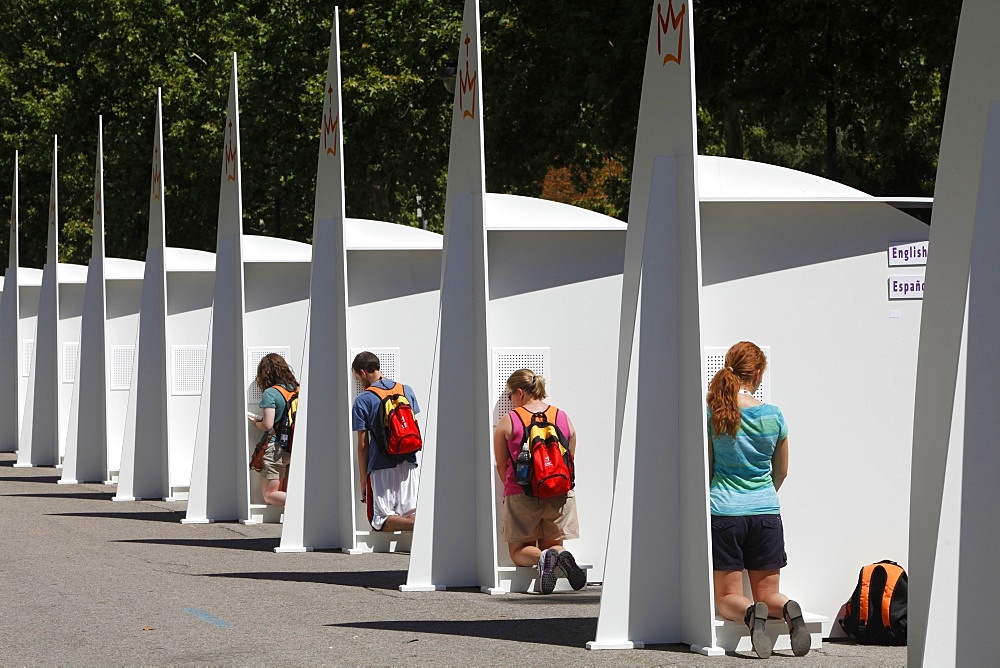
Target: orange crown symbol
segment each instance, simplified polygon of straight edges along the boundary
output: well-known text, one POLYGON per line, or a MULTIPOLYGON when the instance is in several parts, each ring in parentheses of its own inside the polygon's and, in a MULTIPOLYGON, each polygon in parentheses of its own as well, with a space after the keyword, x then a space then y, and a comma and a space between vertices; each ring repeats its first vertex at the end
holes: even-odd
POLYGON ((672 0, 668 0, 667 13, 664 17, 662 3, 657 3, 657 42, 658 54, 663 56, 663 66, 670 62, 681 63, 684 27, 682 22, 686 12, 686 3, 682 3, 679 13, 674 12, 672 0), (670 37, 676 33, 676 51, 670 51, 671 42, 670 37))
POLYGON ((333 105, 332 96, 333 90, 332 86, 328 85, 327 95, 328 99, 328 109, 324 113, 322 125, 323 137, 323 143, 326 154, 333 155, 337 155, 339 127, 339 117, 333 118, 333 105), (331 134, 333 137, 332 141, 327 139, 331 134))
POLYGON ((224 150, 225 162, 225 169, 228 181, 235 181, 237 151, 233 139, 232 121, 228 121, 229 133, 224 150))
POLYGON ((458 76, 460 88, 459 103, 463 118, 475 118, 476 90, 475 92, 478 75, 478 71, 470 77, 469 48, 471 39, 467 34, 464 41, 466 52, 466 58, 464 72, 460 72, 458 76), (467 95, 469 99, 467 103, 467 95))

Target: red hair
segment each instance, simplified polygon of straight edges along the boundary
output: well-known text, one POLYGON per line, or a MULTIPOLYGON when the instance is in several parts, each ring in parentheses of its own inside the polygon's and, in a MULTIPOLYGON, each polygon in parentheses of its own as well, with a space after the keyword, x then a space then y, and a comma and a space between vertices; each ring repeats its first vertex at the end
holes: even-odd
POLYGON ((726 434, 735 437, 740 426, 741 418, 737 395, 742 384, 751 384, 757 371, 763 373, 767 365, 767 360, 761 349, 752 342, 742 341, 733 345, 726 353, 724 367, 717 372, 710 383, 706 400, 711 412, 711 423, 713 432, 717 435, 726 434))

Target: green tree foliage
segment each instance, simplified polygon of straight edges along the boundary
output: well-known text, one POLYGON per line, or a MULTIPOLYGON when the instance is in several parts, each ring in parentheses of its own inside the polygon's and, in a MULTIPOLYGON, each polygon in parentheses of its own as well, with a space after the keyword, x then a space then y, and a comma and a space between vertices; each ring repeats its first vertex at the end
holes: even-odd
MULTIPOLYGON (((142 258, 145 249, 155 91, 163 89, 168 244, 214 250, 224 122, 232 53, 238 56, 246 231, 308 241, 311 235, 316 161, 332 5, 318 0, 6 0, 0 4, 0 184, 11 182, 13 150, 21 151, 22 265, 42 265, 53 138, 58 133, 62 260, 86 263, 89 254, 97 116, 104 116, 106 228, 109 255, 142 258)), ((960 2, 876 0, 852 7, 823 0, 778 0, 765 6, 748 0, 692 0, 695 14, 700 151, 774 163, 834 178, 875 194, 931 195, 943 107, 960 2)), ((651 4, 515 0, 481 0, 487 186, 492 191, 554 197, 626 218, 628 189, 651 4)), ((442 229, 451 101, 437 75, 458 53, 462 0, 345 0, 340 9, 347 215, 442 229)), ((9 189, 0 185, 0 205, 10 209, 9 189)), ((0 236, 0 257, 6 256, 6 234, 0 236)))

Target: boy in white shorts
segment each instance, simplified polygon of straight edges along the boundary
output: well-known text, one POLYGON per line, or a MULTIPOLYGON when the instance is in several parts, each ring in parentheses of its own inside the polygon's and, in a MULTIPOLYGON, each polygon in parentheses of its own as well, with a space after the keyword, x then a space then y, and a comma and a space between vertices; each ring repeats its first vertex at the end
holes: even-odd
MULTIPOLYGON (((378 415, 381 400, 375 392, 363 391, 356 397, 352 410, 352 429, 358 432, 358 462, 362 494, 361 502, 366 503, 369 522, 375 531, 412 531, 415 517, 419 476, 415 453, 399 457, 390 457, 382 453, 378 444, 374 442, 375 434, 374 428, 378 415)), ((358 354, 352 363, 352 372, 366 390, 373 386, 386 390, 392 389, 396 381, 385 378, 380 371, 380 362, 374 354, 366 351, 358 354)), ((411 405, 414 415, 420 412, 413 390, 408 386, 403 384, 403 393, 411 405)))

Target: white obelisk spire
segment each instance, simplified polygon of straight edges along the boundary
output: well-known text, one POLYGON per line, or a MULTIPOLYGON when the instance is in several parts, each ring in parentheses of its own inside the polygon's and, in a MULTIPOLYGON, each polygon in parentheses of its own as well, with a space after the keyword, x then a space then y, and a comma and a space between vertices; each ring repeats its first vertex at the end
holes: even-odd
POLYGON ((169 495, 168 482, 168 397, 166 328, 167 302, 165 259, 165 208, 164 189, 161 90, 157 92, 151 174, 147 249, 142 287, 140 321, 130 397, 129 401, 116 500, 133 500, 139 498, 165 498, 169 495))
POLYGON ((213 520, 250 520, 247 405, 245 374, 244 317, 245 303, 242 238, 241 164, 236 53, 233 57, 220 186, 214 297, 209 354, 199 420, 199 435, 196 441, 186 522, 205 522, 213 520), (208 419, 207 431, 202 421, 208 419))
POLYGON ((1000 652, 1000 639, 994 629, 993 608, 1000 593, 1000 584, 994 574, 994 556, 1000 548, 994 509, 1000 502, 1000 490, 996 483, 1000 470, 992 399, 1000 366, 997 344, 1000 332, 996 295, 1000 289, 997 256, 1000 244, 1000 69, 987 65, 995 61, 996 34, 1000 27, 1000 5, 993 0, 964 0, 947 98, 937 173, 921 323, 914 416, 909 545, 908 665, 989 665, 1000 652))
POLYGON ((415 590, 477 585, 487 590, 498 587, 494 508, 494 468, 491 448, 470 447, 470 442, 487 443, 491 437, 488 330, 487 325, 487 255, 483 205, 485 189, 479 8, 477 0, 466 0, 459 46, 457 81, 454 100, 446 201, 439 332, 428 405, 417 514, 406 589, 415 590))
POLYGON ((103 159, 103 122, 99 115, 93 210, 92 249, 85 289, 81 330, 79 371, 73 390, 61 483, 91 482, 102 482, 108 479, 108 387, 107 366, 105 256, 104 242, 103 159), (85 428, 79 429, 81 414, 85 428))
POLYGON ((47 260, 44 266, 38 308, 37 329, 28 394, 23 414, 31 418, 23 420, 19 443, 18 458, 15 467, 41 466, 52 466, 58 463, 60 448, 59 407, 59 360, 58 329, 59 325, 58 280, 58 185, 57 156, 58 137, 53 138, 53 157, 48 218, 47 260))
POLYGON ((19 397, 21 340, 18 330, 19 317, 18 236, 18 167, 19 155, 15 150, 14 161, 14 170, 8 253, 8 265, 4 279, 4 290, 0 302, 0 341, 5 342, 0 348, 0 404, 5 415, 17 417, 4 420, 0 426, 0 452, 13 452, 17 450, 21 414, 19 397))
POLYGON ((715 646, 707 494, 707 458, 703 403, 699 305, 701 281, 700 234, 696 168, 697 150, 692 6, 689 0, 655 0, 652 9, 633 170, 623 289, 616 432, 620 434, 615 488, 605 576, 596 640, 588 648, 638 647, 648 643, 686 642, 699 652, 722 654, 715 646), (645 530, 650 515, 656 516, 656 530, 645 530))
POLYGON ((355 471, 349 410, 352 398, 347 321, 347 264, 344 225, 345 219, 339 26, 338 9, 333 19, 322 115, 315 197, 309 315, 306 352, 296 429, 295 454, 292 458, 279 552, 296 552, 320 548, 340 548, 351 551, 355 546, 355 471), (316 442, 310 446, 308 432, 317 433, 316 442))

